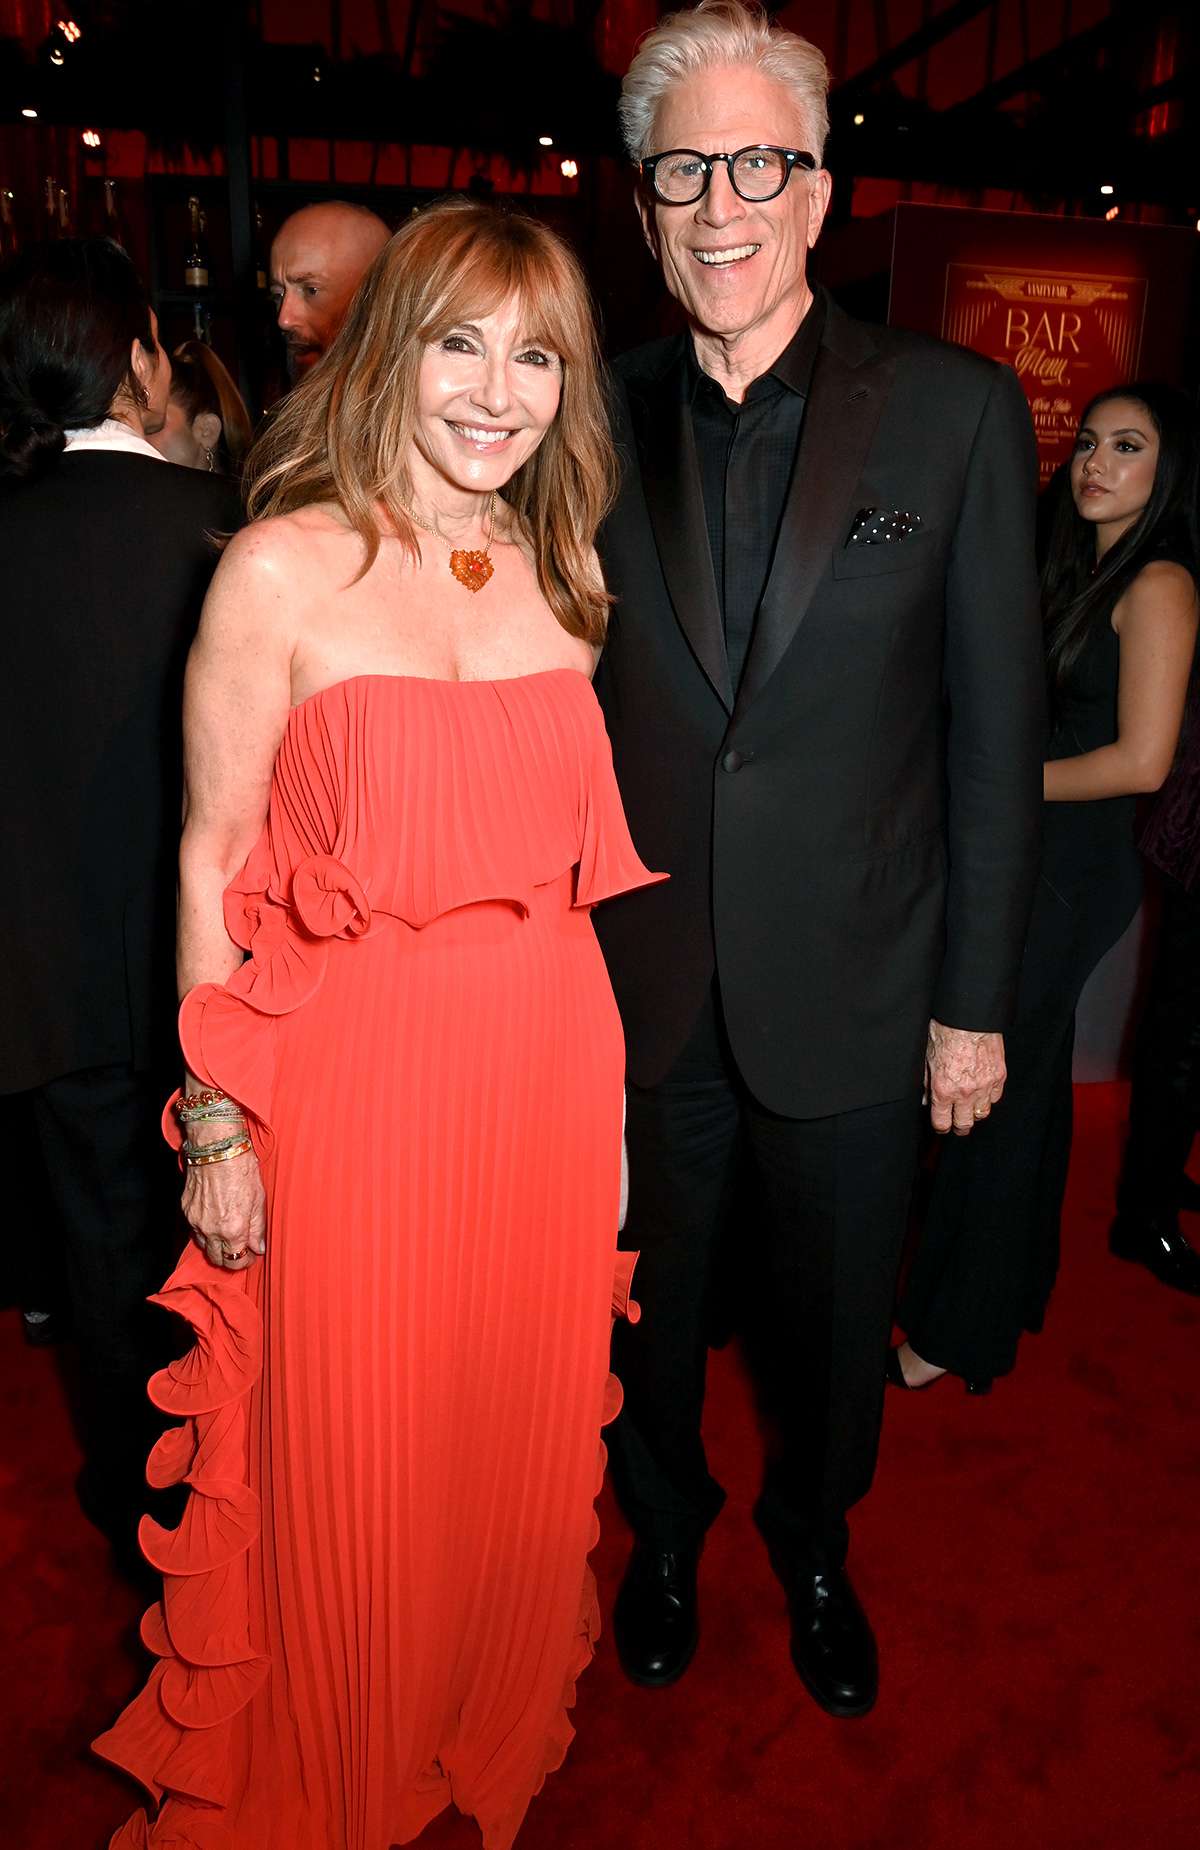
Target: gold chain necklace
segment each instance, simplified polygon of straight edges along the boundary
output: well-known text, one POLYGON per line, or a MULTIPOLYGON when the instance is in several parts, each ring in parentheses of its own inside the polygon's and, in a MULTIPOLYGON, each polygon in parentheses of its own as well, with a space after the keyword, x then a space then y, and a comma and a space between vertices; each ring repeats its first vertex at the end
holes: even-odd
POLYGON ((404 512, 415 525, 431 534, 450 549, 449 569, 456 580, 472 593, 477 592, 485 585, 493 574, 494 567, 489 555, 494 539, 495 528, 494 515, 496 494, 493 490, 488 499, 486 514, 487 530, 487 541, 483 550, 458 549, 440 530, 436 524, 425 520, 405 504, 401 503, 404 512))

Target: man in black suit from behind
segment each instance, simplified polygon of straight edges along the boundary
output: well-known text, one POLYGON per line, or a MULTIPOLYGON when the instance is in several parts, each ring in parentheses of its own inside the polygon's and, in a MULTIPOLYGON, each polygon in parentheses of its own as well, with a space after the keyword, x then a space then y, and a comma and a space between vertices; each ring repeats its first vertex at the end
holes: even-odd
POLYGON ((828 76, 819 50, 734 0, 710 0, 667 20, 644 42, 623 86, 621 113, 645 235, 689 331, 630 354, 616 366, 616 432, 625 474, 600 550, 615 608, 597 682, 634 840, 671 881, 603 907, 596 920, 627 1033, 630 1199, 623 1244, 641 1251, 636 1289, 645 1318, 616 1342, 626 1404, 611 1445, 615 1482, 636 1539, 614 1618, 624 1668, 643 1685, 669 1684, 695 1649, 697 1555, 724 1496, 708 1470, 700 1434, 706 1348, 730 1261, 741 1275, 744 1326, 774 1434, 756 1517, 790 1601, 793 1663, 812 1696, 834 1716, 862 1715, 877 1696, 873 1632, 845 1573, 849 1510, 869 1489, 877 1450, 893 1295, 926 1090, 936 1129, 964 1135, 1001 1100, 1004 1048, 1035 872, 1041 798, 1043 694, 1032 527, 1036 473, 1030 420, 1014 373, 956 347, 851 320, 805 274, 831 192, 822 165, 828 76))
POLYGON ((6 888, 0 980, 0 1110, 10 1138, 7 1245, 11 1255, 62 1230, 70 1314, 80 1351, 85 1466, 79 1489, 89 1515, 111 1536, 123 1565, 136 1567, 135 1522, 147 1505, 145 1457, 157 1429, 146 1394, 147 1377, 176 1338, 166 1314, 145 1306, 178 1249, 178 1176, 160 1132, 161 1105, 179 1078, 174 970, 175 889, 181 806, 181 706, 184 663, 218 553, 211 537, 240 523, 239 499, 231 483, 166 462, 146 440, 165 420, 171 368, 144 292, 124 251, 100 238, 30 247, 0 269, 0 609, 4 610, 5 672, 0 687, 0 857, 6 888))

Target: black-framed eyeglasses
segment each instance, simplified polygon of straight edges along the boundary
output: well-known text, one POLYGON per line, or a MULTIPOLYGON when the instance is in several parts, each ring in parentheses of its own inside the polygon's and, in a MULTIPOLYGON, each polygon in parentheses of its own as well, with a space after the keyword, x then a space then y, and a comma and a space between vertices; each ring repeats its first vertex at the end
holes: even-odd
POLYGON ((774 198, 784 190, 795 167, 814 171, 818 163, 811 152, 759 144, 730 153, 705 154, 691 149, 673 149, 645 158, 640 163, 640 172, 650 183, 659 200, 669 205, 687 205, 697 202, 707 191, 716 165, 724 162, 733 190, 748 202, 760 203, 774 198))

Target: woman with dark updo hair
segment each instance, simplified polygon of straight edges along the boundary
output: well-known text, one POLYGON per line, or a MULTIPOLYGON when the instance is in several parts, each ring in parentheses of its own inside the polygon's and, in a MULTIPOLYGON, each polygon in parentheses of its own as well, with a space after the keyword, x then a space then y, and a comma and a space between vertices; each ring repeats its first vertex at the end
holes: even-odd
POLYGON ((184 662, 217 554, 208 536, 239 522, 230 485, 168 464, 146 439, 164 423, 171 372, 145 292, 126 254, 107 239, 77 239, 30 247, 0 267, 0 606, 5 618, 5 673, 0 684, 0 857, 6 877, 5 954, 0 964, 0 1110, 24 1180, 8 1252, 15 1265, 36 1261, 50 1223, 61 1228, 70 1314, 83 1361, 84 1507, 132 1566, 136 1518, 145 1506, 146 1372, 163 1348, 144 1299, 157 1282, 174 1223, 172 1166, 160 1156, 159 1101, 172 1058, 175 855, 181 799, 181 693, 184 662))
MULTIPOLYGON (((1137 798, 1163 786, 1175 757, 1188 692, 1197 628, 1196 561, 1190 537, 1196 493, 1196 415, 1182 395, 1166 385, 1140 382, 1101 393, 1084 410, 1065 491, 1055 511, 1042 583, 1051 732, 1044 765, 1044 837, 1039 881, 1022 965, 1016 1019, 1006 1047, 1010 1083, 1001 1113, 942 1151, 922 1239, 899 1318, 908 1340, 890 1354, 888 1378, 897 1387, 921 1388, 952 1371, 978 1392, 1014 1366, 1021 1332, 1040 1330, 1057 1273, 1060 1217, 1072 1140, 1072 1060, 1076 1003, 1088 977, 1132 921, 1142 895, 1142 871, 1133 833, 1137 798)), ((1145 1258, 1145 1243, 1124 1256, 1145 1258)))
POLYGON ((0 475, 34 476, 67 449, 119 448, 133 453, 164 425, 171 374, 170 362, 157 340, 157 320, 127 255, 108 239, 72 239, 31 248, 5 265, 0 295, 0 475))

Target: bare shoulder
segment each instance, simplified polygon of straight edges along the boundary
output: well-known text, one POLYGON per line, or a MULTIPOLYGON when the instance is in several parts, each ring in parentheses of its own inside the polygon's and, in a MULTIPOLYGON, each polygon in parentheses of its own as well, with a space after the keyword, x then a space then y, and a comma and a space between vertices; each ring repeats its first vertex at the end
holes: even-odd
POLYGON ((1113 627, 1119 630, 1122 624, 1131 619, 1136 623, 1152 620, 1196 623, 1198 598, 1196 581, 1186 567, 1174 560, 1158 559, 1147 563, 1118 600, 1113 612, 1113 627))
POLYGON ((253 522, 235 535, 223 555, 204 606, 198 640, 200 652, 213 652, 232 646, 291 655, 314 607, 323 606, 354 572, 361 547, 359 539, 333 511, 316 506, 253 522))
POLYGON ((227 579, 235 575, 242 589, 268 588, 285 579, 294 589, 294 575, 328 567, 334 554, 341 560, 358 542, 337 510, 316 505, 288 513, 258 520, 239 530, 224 552, 220 568, 227 579))

